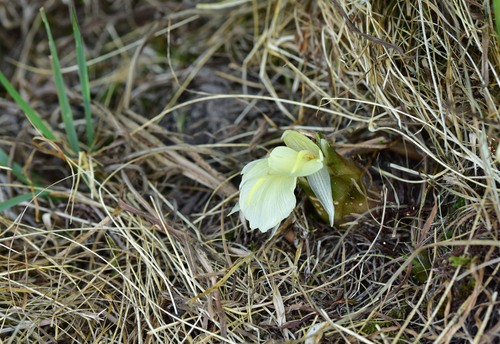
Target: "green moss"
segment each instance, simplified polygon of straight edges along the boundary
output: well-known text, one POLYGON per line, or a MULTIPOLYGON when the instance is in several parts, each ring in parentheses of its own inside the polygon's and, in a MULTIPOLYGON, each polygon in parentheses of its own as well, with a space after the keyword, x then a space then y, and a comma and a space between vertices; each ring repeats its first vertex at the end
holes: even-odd
POLYGON ((415 281, 420 283, 424 283, 428 280, 429 276, 428 271, 430 271, 432 265, 427 252, 423 251, 414 258, 412 262, 412 276, 415 281))
POLYGON ((475 279, 471 276, 470 276, 462 283, 458 283, 458 287, 455 293, 457 298, 458 298, 462 301, 463 301, 469 297, 472 293, 475 287, 476 283, 475 279))
POLYGON ((376 319, 378 320, 374 320, 366 322, 363 326, 361 330, 361 332, 365 335, 369 335, 375 333, 380 329, 389 327, 393 325, 391 321, 380 320, 376 319))
POLYGON ((462 255, 460 256, 453 256, 449 257, 448 261, 452 267, 469 267, 471 263, 475 261, 477 257, 471 257, 467 255, 462 255))

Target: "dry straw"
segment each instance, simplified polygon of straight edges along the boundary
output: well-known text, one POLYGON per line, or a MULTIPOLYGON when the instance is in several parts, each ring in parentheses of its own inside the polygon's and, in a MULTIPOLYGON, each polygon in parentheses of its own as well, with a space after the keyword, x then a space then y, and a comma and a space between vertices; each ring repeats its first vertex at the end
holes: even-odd
MULTIPOLYGON (((2 202, 27 193, 49 192, 4 210, 0 216, 0 343, 494 343, 499 341, 500 244, 498 240, 500 211, 498 155, 500 124, 500 49, 487 1, 384 1, 225 1, 194 8, 191 2, 124 1, 106 2, 89 0, 75 9, 86 48, 95 132, 94 151, 69 156, 64 142, 39 138, 13 100, 0 90, 0 147, 6 152, 4 161, 31 179, 22 181, 4 167, 0 171, 2 202), (364 214, 354 214, 332 228, 317 217, 303 192, 297 193, 298 205, 274 236, 250 230, 238 215, 227 216, 236 201, 241 168, 279 144, 281 133, 289 128, 322 133, 341 154, 366 167, 366 182, 378 204, 364 214)), ((37 10, 44 5, 57 48, 78 135, 85 127, 69 13, 64 4, 36 0, 23 7, 15 1, 0 3, 0 68, 19 92, 58 133, 62 130, 46 39, 37 10)))

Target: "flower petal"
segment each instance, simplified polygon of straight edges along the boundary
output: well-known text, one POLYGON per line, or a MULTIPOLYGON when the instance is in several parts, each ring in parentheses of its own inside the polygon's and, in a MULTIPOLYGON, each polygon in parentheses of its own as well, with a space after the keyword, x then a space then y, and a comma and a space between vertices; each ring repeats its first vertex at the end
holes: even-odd
POLYGON ((243 174, 243 179, 242 184, 245 179, 251 179, 263 176, 268 174, 269 170, 268 161, 267 157, 263 159, 259 159, 251 162, 246 165, 245 166, 242 171, 241 174, 243 174))
POLYGON ((332 227, 334 220, 334 207, 332 194, 331 183, 330 175, 328 171, 328 167, 326 165, 317 172, 306 177, 312 190, 327 213, 329 217, 329 222, 332 227))
POLYGON ((296 202, 294 191, 296 184, 296 178, 277 174, 275 175, 268 175, 250 179, 245 179, 240 186, 240 190, 239 207, 245 217, 249 222, 252 229, 258 228, 260 231, 264 232, 276 226, 292 212, 295 206, 296 202))
POLYGON ((296 151, 306 150, 316 155, 316 156, 320 156, 320 150, 318 146, 312 141, 304 135, 296 131, 291 130, 287 130, 282 134, 282 139, 288 147, 296 151))
POLYGON ((302 176, 306 176, 316 172, 323 167, 323 157, 320 151, 320 156, 316 156, 311 152, 304 150, 298 152, 288 147, 281 146, 273 149, 269 157, 269 166, 271 169, 271 173, 279 174, 297 177, 302 176))

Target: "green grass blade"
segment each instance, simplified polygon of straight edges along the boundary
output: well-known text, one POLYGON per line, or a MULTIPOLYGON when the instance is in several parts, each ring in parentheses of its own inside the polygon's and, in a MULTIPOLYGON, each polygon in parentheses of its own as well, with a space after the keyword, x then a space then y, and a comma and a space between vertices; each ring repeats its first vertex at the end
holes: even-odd
POLYGON ((43 8, 41 8, 40 13, 47 32, 49 46, 52 57, 52 62, 55 84, 62 115, 70 147, 75 152, 79 152, 79 144, 73 119, 73 116, 66 92, 59 61, 54 40, 52 36, 49 24, 43 8))
POLYGON ((500 44, 500 0, 493 0, 493 13, 496 26, 497 33, 497 37, 500 44))
POLYGON ((2 202, 0 202, 0 212, 4 211, 10 208, 18 205, 23 202, 28 201, 34 198, 35 197, 46 197, 50 193, 46 191, 41 191, 43 192, 38 192, 35 194, 31 193, 31 192, 19 195, 2 202))
POLYGON ((0 165, 6 167, 10 167, 12 172, 16 178, 17 178, 25 184, 30 185, 29 181, 28 180, 24 175, 22 166, 16 163, 13 163, 12 166, 9 166, 9 157, 7 153, 2 149, 0 147, 0 165))
POLYGON ((25 114, 34 127, 45 137, 50 140, 55 140, 57 139, 51 130, 45 123, 41 118, 37 112, 26 102, 12 85, 0 70, 0 82, 9 94, 25 114))
MULTIPOLYGON (((0 213, 10 208, 18 205, 23 202, 31 200, 34 197, 46 197, 51 194, 47 191, 41 191, 40 192, 41 188, 35 185, 35 193, 31 192, 19 195, 11 198, 0 203, 0 213)), ((24 184, 28 186, 33 185, 24 174, 22 166, 16 163, 12 163, 12 166, 9 166, 9 156, 4 150, 0 148, 0 166, 10 167, 13 175, 17 178, 24 184)))
POLYGON ((90 150, 91 149, 94 141, 94 131, 91 111, 90 92, 88 72, 84 46, 82 38, 77 21, 75 9, 72 7, 71 15, 74 37, 75 41, 77 62, 84 108, 84 112, 86 123, 86 128, 87 144, 90 150))

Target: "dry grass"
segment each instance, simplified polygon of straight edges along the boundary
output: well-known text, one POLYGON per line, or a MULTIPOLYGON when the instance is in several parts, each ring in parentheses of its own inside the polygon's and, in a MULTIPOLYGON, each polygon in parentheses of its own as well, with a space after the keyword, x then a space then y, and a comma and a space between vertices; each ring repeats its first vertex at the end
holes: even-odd
MULTIPOLYGON (((0 146, 51 192, 51 198, 37 198, 0 214, 0 343, 264 343, 498 343, 500 324, 499 160, 495 161, 500 141, 500 50, 487 4, 469 0, 433 1, 231 1, 228 6, 194 8, 192 2, 125 1, 119 3, 89 0, 76 9, 89 56, 93 111, 97 124, 95 151, 72 157, 65 155, 63 140, 53 143, 40 140, 18 108, 2 90, 0 94, 0 146), (382 202, 368 213, 352 216, 344 225, 330 228, 316 218, 302 192, 296 209, 275 236, 250 231, 237 215, 227 216, 236 200, 240 168, 278 143, 281 132, 288 127, 323 132, 339 152, 367 167, 370 186, 382 202)), ((84 127, 68 8, 57 2, 36 0, 25 6, 0 0, 0 67, 20 92, 54 128, 61 129, 56 95, 51 73, 47 41, 37 13, 43 4, 52 26, 78 125, 84 127)), ((2 201, 29 190, 4 169, 0 173, 2 201)))

